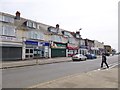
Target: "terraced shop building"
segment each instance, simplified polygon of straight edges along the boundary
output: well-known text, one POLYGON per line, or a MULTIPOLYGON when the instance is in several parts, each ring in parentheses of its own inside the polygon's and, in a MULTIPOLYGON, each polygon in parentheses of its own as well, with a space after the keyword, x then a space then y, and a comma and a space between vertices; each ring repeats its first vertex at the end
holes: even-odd
POLYGON ((55 27, 48 25, 44 24, 31 20, 23 18, 20 17, 20 12, 17 11, 15 16, 13 15, 8 14, 0 12, 0 46, 2 49, 2 55, 0 58, 5 61, 6 60, 19 60, 39 58, 43 58, 60 57, 64 57, 68 56, 69 51, 67 47, 69 43, 70 44, 74 44, 77 42, 74 42, 74 37, 70 37, 65 33, 62 32, 67 30, 60 29, 58 23, 55 27))
POLYGON ((2 60, 13 60, 22 59, 22 38, 17 37, 17 33, 18 35, 16 28, 17 26, 15 24, 15 17, 11 15, 3 13, 0 13, 0 46, 2 53, 0 58, 2 58, 2 60))

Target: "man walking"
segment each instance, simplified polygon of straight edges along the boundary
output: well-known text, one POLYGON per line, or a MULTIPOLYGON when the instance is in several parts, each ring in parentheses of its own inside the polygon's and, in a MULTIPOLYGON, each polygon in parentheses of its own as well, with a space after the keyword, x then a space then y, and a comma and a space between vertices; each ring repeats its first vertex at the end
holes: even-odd
POLYGON ((102 67, 103 69, 103 63, 105 63, 108 69, 109 67, 106 61, 107 60, 105 54, 103 52, 102 57, 101 69, 102 67))

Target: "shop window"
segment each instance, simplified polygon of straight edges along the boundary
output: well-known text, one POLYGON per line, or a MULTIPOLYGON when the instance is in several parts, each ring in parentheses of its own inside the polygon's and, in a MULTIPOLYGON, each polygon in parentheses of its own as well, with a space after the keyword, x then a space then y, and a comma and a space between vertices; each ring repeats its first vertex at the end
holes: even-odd
POLYGON ((30 53, 33 53, 33 49, 30 49, 30 53))
POLYGON ((25 55, 26 58, 29 58, 29 55, 25 55))
POLYGON ((32 56, 34 55, 30 55, 30 58, 34 57, 32 56))
POLYGON ((29 49, 26 49, 26 53, 29 53, 29 49))
POLYGON ((34 55, 38 54, 38 53, 37 49, 34 49, 34 55))

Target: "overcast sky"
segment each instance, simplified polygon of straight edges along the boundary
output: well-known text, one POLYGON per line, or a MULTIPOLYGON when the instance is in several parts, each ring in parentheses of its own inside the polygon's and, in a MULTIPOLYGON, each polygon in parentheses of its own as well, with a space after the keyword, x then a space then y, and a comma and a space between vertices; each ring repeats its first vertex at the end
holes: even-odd
POLYGON ((84 38, 92 39, 93 40, 97 40, 101 42, 104 42, 104 44, 111 45, 113 48, 118 49, 118 1, 120 0, 0 0, 0 11, 14 15, 16 11, 20 11, 23 18, 25 18, 37 21, 45 24, 54 26, 57 24, 61 25, 60 26, 60 28, 70 31, 75 31, 75 32, 81 28, 82 28, 81 32, 81 36, 84 38))

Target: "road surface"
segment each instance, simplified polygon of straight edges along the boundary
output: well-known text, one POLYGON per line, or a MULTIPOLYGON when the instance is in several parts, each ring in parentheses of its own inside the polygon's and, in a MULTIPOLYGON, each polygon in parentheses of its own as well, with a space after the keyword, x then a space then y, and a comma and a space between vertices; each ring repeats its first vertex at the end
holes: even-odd
MULTIPOLYGON (((97 58, 99 59, 96 59, 84 61, 66 62, 58 63, 42 65, 30 66, 15 68, 3 69, 2 72, 2 85, 3 87, 1 88, 25 88, 41 83, 52 80, 66 76, 79 73, 87 72, 95 70, 98 70, 100 67, 101 62, 101 58, 97 58)), ((107 61, 110 67, 111 65, 111 67, 118 63, 118 56, 111 56, 106 58, 108 59, 107 61)))

